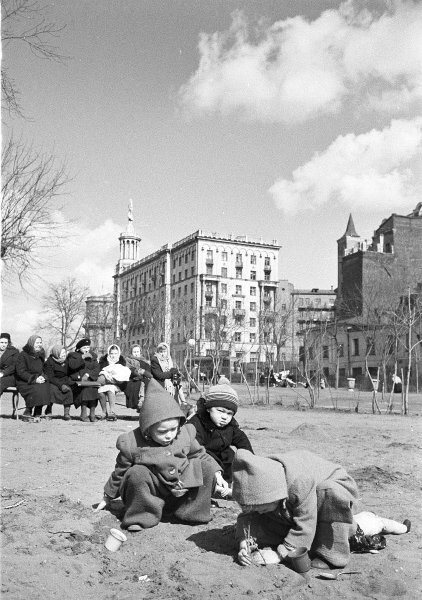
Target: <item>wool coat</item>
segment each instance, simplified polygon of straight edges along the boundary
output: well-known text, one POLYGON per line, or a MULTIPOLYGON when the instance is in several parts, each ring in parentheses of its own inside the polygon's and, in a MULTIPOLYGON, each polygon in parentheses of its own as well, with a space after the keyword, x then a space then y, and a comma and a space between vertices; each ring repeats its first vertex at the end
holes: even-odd
POLYGON ((9 345, 0 357, 0 370, 3 375, 0 379, 0 394, 6 389, 10 386, 15 386, 15 367, 17 359, 19 352, 14 346, 9 345))
POLYGON ((199 443, 204 446, 208 454, 213 457, 223 470, 223 476, 227 481, 231 481, 232 473, 232 464, 234 456, 233 446, 238 449, 245 449, 253 452, 251 444, 246 434, 240 428, 238 423, 234 417, 231 420, 225 427, 217 427, 210 418, 208 411, 204 409, 190 418, 188 422, 194 426, 196 430, 196 438, 199 443))
POLYGON ((127 382, 123 382, 120 388, 124 391, 126 398, 126 404, 127 408, 137 409, 140 397, 144 395, 144 391, 145 385, 152 377, 150 364, 146 360, 137 358, 130 356, 132 357, 126 357, 126 364, 131 370, 131 379, 127 382))
POLYGON ((151 372, 154 379, 158 381, 161 386, 165 387, 165 379, 171 380, 173 375, 171 369, 167 371, 163 371, 158 359, 154 354, 151 358, 151 372))
POLYGON ((44 368, 45 352, 36 353, 26 344, 19 354, 16 361, 16 386, 20 394, 24 397, 27 408, 32 408, 36 406, 42 406, 50 403, 50 386, 48 382, 48 378, 44 368), (36 379, 41 375, 46 379, 46 383, 36 383, 36 379))
POLYGON ((54 360, 53 356, 49 356, 45 364, 45 369, 50 385, 51 403, 55 403, 67 406, 71 405, 73 402, 73 394, 71 389, 67 391, 63 392, 61 388, 63 384, 69 387, 75 386, 75 382, 69 377, 69 367, 67 358, 62 364, 54 360))
POLYGON ((296 450, 283 454, 270 456, 263 461, 270 461, 276 468, 273 473, 250 477, 247 469, 242 472, 237 472, 237 458, 234 467, 234 477, 237 481, 233 491, 234 498, 242 504, 260 504, 276 500, 274 496, 278 483, 283 491, 279 494, 281 502, 273 512, 261 514, 257 512, 241 513, 237 520, 236 537, 243 540, 245 531, 250 528, 251 534, 264 544, 275 545, 286 542, 288 546, 297 548, 302 546, 310 549, 313 555, 320 557, 337 567, 346 566, 350 556, 348 539, 354 533, 353 514, 352 509, 358 497, 357 484, 340 465, 333 463, 305 450, 296 450), (269 493, 274 494, 271 501, 269 493))
MULTIPOLYGON (((88 381, 96 381, 99 375, 101 369, 98 362, 96 353, 91 352, 91 357, 83 358, 82 353, 78 351, 69 353, 67 358, 69 367, 69 375, 72 381, 76 382, 81 381, 84 375, 88 373, 88 381)), ((85 387, 81 388, 77 387, 74 393, 74 404, 76 408, 82 404, 89 405, 95 405, 98 399, 98 389, 94 387, 85 387)))

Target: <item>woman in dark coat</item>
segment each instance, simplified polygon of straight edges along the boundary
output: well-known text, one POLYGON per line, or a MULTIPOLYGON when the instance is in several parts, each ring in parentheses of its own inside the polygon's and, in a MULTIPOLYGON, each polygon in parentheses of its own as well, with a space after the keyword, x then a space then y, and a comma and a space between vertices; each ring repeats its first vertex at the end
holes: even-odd
POLYGON ((75 352, 70 352, 68 356, 69 371, 69 375, 72 381, 88 384, 84 387, 76 387, 74 394, 74 403, 75 407, 81 406, 81 420, 85 422, 96 422, 95 410, 98 399, 98 387, 89 385, 96 382, 100 371, 100 367, 95 353, 90 350, 91 341, 87 338, 79 340, 76 346, 75 352), (88 419, 88 407, 90 411, 88 419))
POLYGON ((71 421, 70 412, 70 407, 73 403, 73 395, 71 387, 75 385, 68 375, 69 369, 66 350, 60 345, 55 345, 51 350, 50 355, 45 364, 45 369, 50 385, 50 403, 63 405, 64 409, 64 421, 71 421))
POLYGON ((26 406, 23 416, 29 419, 32 417, 32 410, 34 407, 34 417, 39 417, 42 412, 42 406, 47 406, 50 402, 50 387, 47 376, 44 369, 45 359, 45 353, 42 344, 42 338, 37 335, 32 335, 17 357, 16 366, 16 386, 19 392, 24 398, 26 406))
POLYGON ((121 385, 121 389, 124 391, 126 398, 126 404, 127 408, 135 409, 139 412, 141 406, 142 406, 145 394, 145 385, 152 377, 150 364, 141 356, 141 347, 135 344, 132 348, 132 354, 130 357, 126 357, 126 365, 131 369, 131 381, 125 382, 121 385))
POLYGON ((15 386, 15 365, 19 352, 11 343, 10 333, 1 333, 0 336, 0 396, 4 390, 11 386, 15 386))

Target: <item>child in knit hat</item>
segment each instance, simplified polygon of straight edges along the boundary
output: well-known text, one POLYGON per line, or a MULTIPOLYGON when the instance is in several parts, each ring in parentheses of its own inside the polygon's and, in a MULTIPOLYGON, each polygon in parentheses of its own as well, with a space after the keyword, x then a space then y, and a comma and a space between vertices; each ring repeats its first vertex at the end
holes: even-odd
POLYGON ((184 522, 206 523, 210 521, 211 494, 215 485, 222 485, 222 476, 220 467, 195 439, 195 428, 191 425, 181 426, 185 421, 184 414, 172 396, 156 381, 152 379, 147 384, 144 401, 139 414, 139 427, 127 433, 120 435, 116 445, 119 451, 115 468, 104 488, 104 499, 99 504, 96 510, 101 510, 113 499, 121 496, 125 510, 121 526, 131 531, 138 531, 155 526, 161 521, 163 510, 184 522))
POLYGON ((253 452, 251 444, 247 436, 240 428, 238 423, 234 418, 239 406, 239 401, 237 393, 229 384, 219 384, 211 387, 205 396, 203 405, 194 416, 189 419, 189 423, 195 426, 197 441, 204 446, 208 454, 214 458, 223 470, 224 483, 222 487, 217 487, 215 491, 225 498, 231 496, 232 466, 234 455, 233 446, 238 449, 243 449, 253 452))
POLYGON ((363 551, 353 547, 352 542, 357 533, 370 536, 379 533, 404 533, 410 530, 410 521, 405 520, 403 524, 366 512, 354 516, 352 510, 358 497, 358 490, 355 482, 342 467, 305 450, 296 450, 268 457, 256 456, 244 450, 239 450, 236 454, 233 466, 233 497, 241 506, 242 512, 238 517, 236 528, 236 537, 239 544, 238 560, 243 567, 252 564, 248 549, 252 541, 259 546, 276 546, 280 561, 287 559, 290 552, 300 547, 306 547, 310 553, 313 568, 340 568, 346 566, 350 557, 350 548, 356 551, 363 551))

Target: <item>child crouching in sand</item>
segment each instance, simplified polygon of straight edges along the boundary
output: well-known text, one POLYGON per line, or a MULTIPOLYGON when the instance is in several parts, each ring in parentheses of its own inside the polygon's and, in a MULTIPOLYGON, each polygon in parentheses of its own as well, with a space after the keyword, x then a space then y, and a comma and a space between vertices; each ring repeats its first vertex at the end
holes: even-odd
POLYGON ((253 453, 251 444, 247 436, 240 428, 234 417, 239 407, 239 400, 236 392, 229 384, 221 383, 221 377, 219 383, 211 387, 203 400, 203 405, 198 409, 197 413, 190 418, 188 422, 196 427, 196 438, 199 443, 204 446, 208 454, 218 462, 223 471, 223 478, 226 483, 222 488, 217 487, 216 491, 224 498, 231 497, 232 491, 230 486, 232 479, 232 464, 235 452, 232 448, 248 450, 253 453))
POLYGON ((208 523, 211 519, 211 494, 215 485, 222 485, 221 468, 205 451, 195 438, 195 428, 188 424, 182 427, 185 418, 178 404, 174 402, 174 398, 155 380, 151 380, 147 385, 144 402, 140 410, 139 419, 139 427, 130 432, 120 435, 116 445, 119 451, 115 468, 104 488, 104 500, 98 505, 97 510, 105 507, 111 500, 121 496, 125 509, 122 526, 130 531, 137 531, 155 526, 160 522, 164 510, 181 521, 195 523, 208 523))

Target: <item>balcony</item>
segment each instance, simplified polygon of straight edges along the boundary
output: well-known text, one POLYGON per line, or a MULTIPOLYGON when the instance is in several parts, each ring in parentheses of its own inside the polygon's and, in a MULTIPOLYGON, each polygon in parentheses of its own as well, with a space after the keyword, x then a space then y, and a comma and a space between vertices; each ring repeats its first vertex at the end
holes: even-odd
POLYGON ((205 290, 204 294, 206 299, 212 299, 214 294, 212 290, 205 290))
POLYGON ((245 317, 246 312, 245 309, 240 308, 236 308, 234 309, 233 310, 233 315, 235 318, 238 317, 245 317))
POLYGON ((207 306, 207 305, 203 307, 203 314, 208 315, 213 315, 213 314, 217 315, 218 313, 218 308, 214 306, 207 306))
POLYGON ((263 301, 266 305, 267 304, 271 303, 272 297, 270 294, 264 294, 263 297, 263 301))
POLYGON ((205 263, 206 261, 206 265, 211 265, 211 267, 214 263, 212 256, 211 258, 207 257, 205 263))
POLYGON ((264 265, 264 272, 271 272, 271 265, 264 265))

